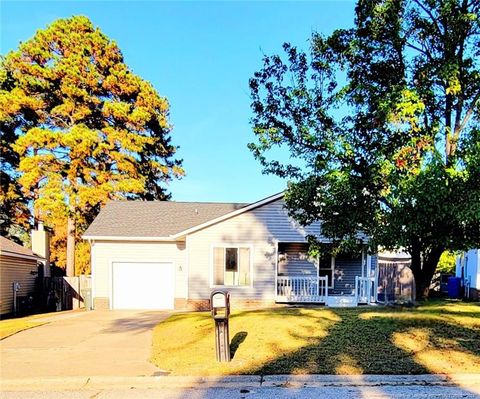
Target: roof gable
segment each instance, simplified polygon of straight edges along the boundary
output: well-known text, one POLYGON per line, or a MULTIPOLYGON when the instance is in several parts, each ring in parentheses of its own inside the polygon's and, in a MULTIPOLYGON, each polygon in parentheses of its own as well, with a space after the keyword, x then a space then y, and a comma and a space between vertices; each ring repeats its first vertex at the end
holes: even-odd
POLYGON ((178 238, 189 234, 202 229, 231 218, 260 207, 282 198, 285 193, 281 192, 258 201, 224 215, 222 215, 217 218, 209 220, 204 223, 197 225, 185 230, 181 231, 173 236, 173 238, 178 238))

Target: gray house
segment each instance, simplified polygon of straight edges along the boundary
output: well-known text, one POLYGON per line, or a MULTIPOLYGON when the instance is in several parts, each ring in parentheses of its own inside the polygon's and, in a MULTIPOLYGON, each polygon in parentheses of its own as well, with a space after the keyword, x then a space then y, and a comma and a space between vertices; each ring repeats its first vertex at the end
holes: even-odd
POLYGON ((118 201, 108 202, 82 237, 91 243, 92 293, 95 309, 204 309, 208 307, 210 293, 213 288, 230 289, 233 305, 266 305, 276 303, 321 303, 332 306, 355 306, 359 303, 369 303, 376 300, 376 261, 364 251, 346 256, 311 259, 308 255, 307 235, 312 234, 327 242, 321 235, 319 222, 304 228, 289 217, 284 206, 283 192, 250 204, 230 203, 118 201))

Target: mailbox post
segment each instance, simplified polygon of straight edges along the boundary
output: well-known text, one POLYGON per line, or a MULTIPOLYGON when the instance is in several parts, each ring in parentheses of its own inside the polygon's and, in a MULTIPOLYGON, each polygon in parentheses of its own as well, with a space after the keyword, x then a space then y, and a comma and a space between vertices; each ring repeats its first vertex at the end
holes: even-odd
POLYGON ((229 322, 230 306, 230 295, 229 291, 217 290, 212 291, 210 299, 211 311, 212 316, 215 322, 216 359, 220 362, 229 362, 230 360, 229 322))

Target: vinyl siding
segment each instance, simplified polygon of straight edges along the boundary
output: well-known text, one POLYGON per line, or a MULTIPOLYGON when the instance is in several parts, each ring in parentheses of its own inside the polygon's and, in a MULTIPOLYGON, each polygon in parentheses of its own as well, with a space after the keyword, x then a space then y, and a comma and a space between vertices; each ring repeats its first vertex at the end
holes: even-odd
POLYGON ((378 265, 378 260, 377 256, 370 256, 371 258, 371 265, 370 276, 374 277, 376 276, 376 272, 378 265))
POLYGON ((290 276, 312 276, 316 277, 318 273, 315 262, 308 258, 308 244, 304 243, 292 243, 288 244, 279 245, 279 254, 282 253, 287 258, 283 261, 279 262, 278 269, 279 275, 290 276))
POLYGON ((334 288, 329 290, 329 294, 334 295, 353 295, 355 292, 355 276, 362 276, 362 258, 354 259, 346 257, 338 257, 335 259, 334 282, 334 288))
POLYGON ((93 281, 93 295, 97 298, 110 298, 111 290, 111 264, 116 261, 137 262, 173 262, 175 271, 175 298, 187 298, 187 271, 185 243, 181 242, 174 243, 170 242, 127 242, 105 241, 98 241, 94 243, 94 250, 92 251, 94 276, 93 281))
POLYGON ((14 281, 20 282, 20 288, 17 294, 19 296, 25 296, 34 291, 35 285, 35 277, 38 270, 36 260, 0 255, 0 314, 4 314, 13 312, 13 292, 12 285, 14 281))
MULTIPOLYGON (((465 267, 464 274, 464 278, 470 278, 471 288, 480 289, 480 249, 471 249, 462 255, 466 257, 464 265, 465 267)), ((461 257, 457 257, 456 268, 456 277, 462 277, 462 266, 461 257)))
POLYGON ((253 253, 253 282, 251 287, 229 287, 233 299, 274 300, 275 292, 276 246, 278 242, 305 242, 306 235, 321 231, 318 223, 307 228, 303 228, 288 217, 283 200, 278 200, 190 234, 187 239, 188 243, 187 247, 189 263, 189 299, 208 299, 211 291, 212 273, 212 248, 216 245, 230 245, 234 246, 243 245, 251 245, 253 253))

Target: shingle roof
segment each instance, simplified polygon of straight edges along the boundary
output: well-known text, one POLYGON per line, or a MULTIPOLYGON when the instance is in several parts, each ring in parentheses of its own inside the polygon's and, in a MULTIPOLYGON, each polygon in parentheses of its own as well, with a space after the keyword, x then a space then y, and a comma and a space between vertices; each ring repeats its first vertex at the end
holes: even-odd
POLYGON ((0 251, 6 255, 10 253, 18 255, 24 255, 32 257, 42 258, 34 253, 32 250, 16 243, 2 236, 0 238, 0 251))
POLYGON ((217 203, 195 202, 151 201, 111 201, 104 207, 84 234, 83 238, 106 237, 167 237, 239 209, 249 205, 242 203, 217 203))

